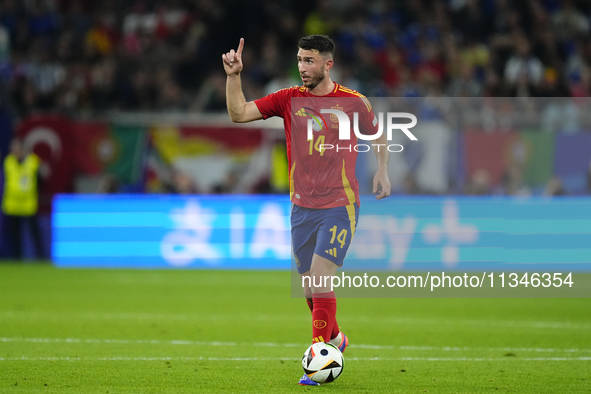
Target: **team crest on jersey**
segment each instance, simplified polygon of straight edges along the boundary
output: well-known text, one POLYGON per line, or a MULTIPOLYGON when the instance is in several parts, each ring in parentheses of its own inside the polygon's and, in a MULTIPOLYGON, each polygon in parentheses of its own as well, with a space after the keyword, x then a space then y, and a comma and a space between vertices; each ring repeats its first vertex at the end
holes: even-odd
MULTIPOLYGON (((333 123, 338 123, 338 117, 334 114, 330 114, 330 118, 333 123)), ((337 106, 332 106, 331 109, 339 110, 343 112, 344 112, 344 110, 342 106, 336 105, 337 106)))
MULTIPOLYGON (((333 123, 331 126, 331 128, 336 129, 338 129, 338 117, 334 114, 330 114, 330 118, 333 123)), ((338 110, 344 112, 344 108, 338 105, 334 106, 330 108, 332 109, 338 110)))

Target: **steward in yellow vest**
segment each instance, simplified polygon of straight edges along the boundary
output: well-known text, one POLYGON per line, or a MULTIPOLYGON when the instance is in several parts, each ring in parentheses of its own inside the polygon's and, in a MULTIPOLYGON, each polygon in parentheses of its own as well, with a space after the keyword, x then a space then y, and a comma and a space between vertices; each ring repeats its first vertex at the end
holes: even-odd
POLYGON ((39 157, 33 153, 28 155, 21 161, 18 157, 11 153, 6 158, 4 162, 4 174, 5 178, 4 191, 2 203, 2 210, 4 214, 18 216, 32 216, 36 214, 38 209, 38 197, 37 180, 40 163, 39 157))
POLYGON ((35 249, 35 256, 42 256, 41 236, 37 220, 38 202, 38 174, 41 161, 39 157, 33 153, 25 155, 23 151, 22 142, 15 138, 10 145, 11 153, 4 159, 4 185, 2 201, 3 223, 3 238, 7 240, 11 250, 10 257, 24 258, 22 239, 22 230, 25 225, 30 230, 35 249))

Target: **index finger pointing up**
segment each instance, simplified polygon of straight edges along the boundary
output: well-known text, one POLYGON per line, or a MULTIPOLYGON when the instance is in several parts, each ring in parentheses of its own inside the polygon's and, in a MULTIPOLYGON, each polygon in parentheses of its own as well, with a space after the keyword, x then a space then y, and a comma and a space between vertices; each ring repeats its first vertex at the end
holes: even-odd
POLYGON ((244 38, 241 38, 240 41, 237 51, 237 55, 240 56, 241 56, 243 50, 244 44, 244 38))

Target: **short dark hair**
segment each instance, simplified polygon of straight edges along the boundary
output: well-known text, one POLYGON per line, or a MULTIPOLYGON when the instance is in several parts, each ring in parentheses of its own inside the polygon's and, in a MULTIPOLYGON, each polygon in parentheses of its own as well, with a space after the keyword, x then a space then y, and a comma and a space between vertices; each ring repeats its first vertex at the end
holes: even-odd
POLYGON ((335 44, 333 40, 326 35, 322 35, 314 34, 316 35, 311 35, 301 38, 298 43, 298 47, 305 50, 317 50, 321 55, 333 57, 335 50, 335 44))

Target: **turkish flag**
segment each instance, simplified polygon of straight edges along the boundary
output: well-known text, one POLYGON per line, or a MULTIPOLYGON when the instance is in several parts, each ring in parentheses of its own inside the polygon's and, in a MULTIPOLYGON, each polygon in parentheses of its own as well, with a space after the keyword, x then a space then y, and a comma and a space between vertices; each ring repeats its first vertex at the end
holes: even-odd
POLYGON ((17 128, 17 136, 23 140, 24 148, 26 152, 32 151, 40 157, 44 165, 49 170, 44 178, 42 176, 42 184, 39 194, 39 211, 42 215, 51 213, 51 202, 54 195, 58 193, 71 193, 73 189, 73 184, 75 168, 75 146, 71 137, 72 129, 72 124, 70 120, 60 115, 34 115, 23 120, 17 128))

